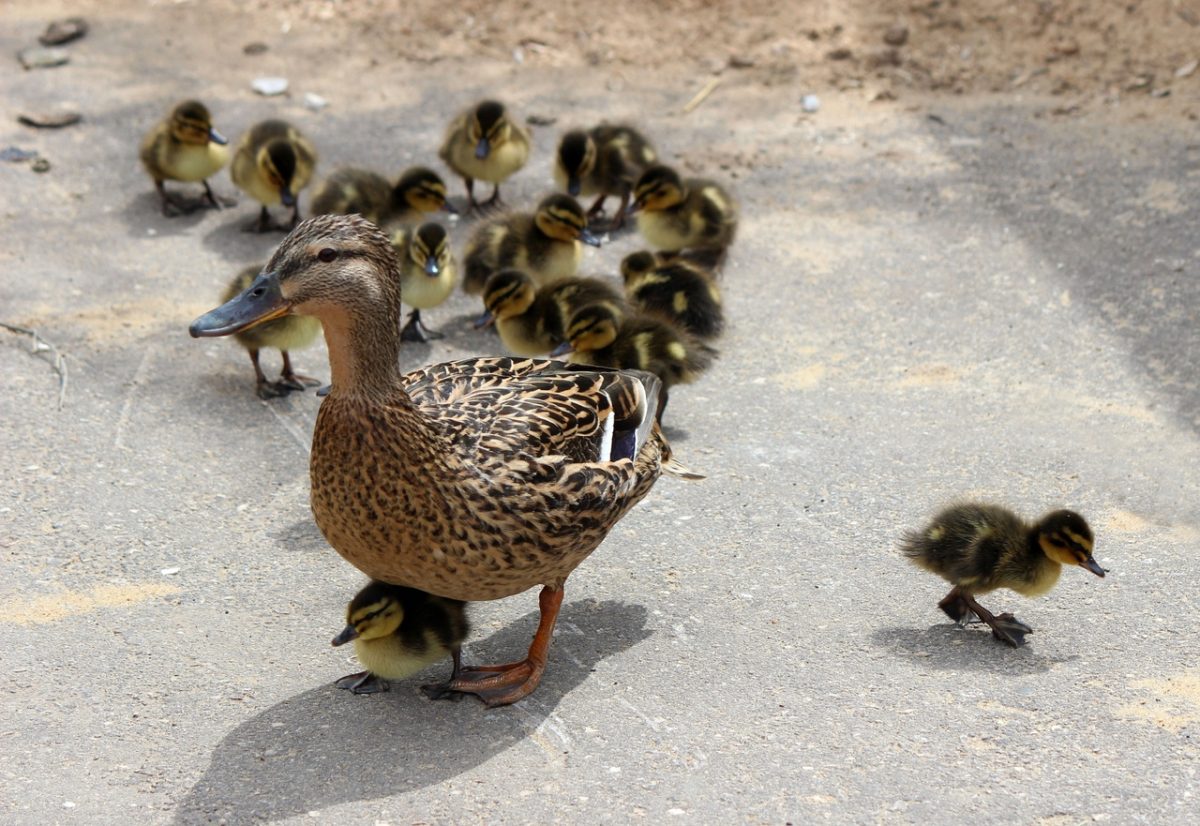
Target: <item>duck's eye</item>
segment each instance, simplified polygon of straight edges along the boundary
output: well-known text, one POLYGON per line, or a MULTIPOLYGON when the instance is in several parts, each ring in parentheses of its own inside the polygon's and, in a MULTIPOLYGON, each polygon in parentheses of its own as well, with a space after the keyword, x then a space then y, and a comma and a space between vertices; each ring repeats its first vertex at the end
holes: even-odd
POLYGON ((338 256, 337 250, 330 248, 323 248, 318 252, 317 257, 321 262, 328 263, 334 261, 338 256))

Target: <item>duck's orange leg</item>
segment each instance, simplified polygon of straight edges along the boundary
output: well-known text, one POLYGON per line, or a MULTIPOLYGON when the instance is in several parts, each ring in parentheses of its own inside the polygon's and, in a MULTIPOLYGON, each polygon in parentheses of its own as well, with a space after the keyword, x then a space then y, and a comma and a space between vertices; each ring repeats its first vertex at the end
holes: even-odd
POLYGON ((489 708, 511 704, 527 696, 535 690, 539 683, 544 670, 555 624, 562 603, 564 591, 547 586, 541 591, 539 599, 540 621, 526 658, 520 662, 493 666, 463 666, 448 682, 437 687, 438 692, 427 692, 432 697, 442 697, 451 692, 477 695, 489 708))

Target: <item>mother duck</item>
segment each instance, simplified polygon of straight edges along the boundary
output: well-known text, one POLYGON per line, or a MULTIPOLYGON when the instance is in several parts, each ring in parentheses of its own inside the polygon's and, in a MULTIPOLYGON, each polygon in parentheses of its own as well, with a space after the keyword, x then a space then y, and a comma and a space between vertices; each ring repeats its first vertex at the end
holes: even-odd
POLYGON ((393 249, 377 227, 358 216, 322 215, 303 221, 282 243, 266 267, 243 293, 192 322, 192 336, 224 336, 290 313, 314 316, 323 323, 330 359, 333 388, 319 408, 311 452, 311 504, 317 525, 338 554, 372 578, 464 601, 498 599, 541 585, 539 625, 525 660, 507 665, 464 667, 440 689, 478 695, 489 707, 513 703, 533 692, 541 679, 567 576, 598 546, 615 523, 647 493, 662 472, 698 479, 674 461, 653 416, 659 380, 647 373, 574 366, 552 361, 478 358, 433 365, 403 375, 399 369, 401 290, 393 249))

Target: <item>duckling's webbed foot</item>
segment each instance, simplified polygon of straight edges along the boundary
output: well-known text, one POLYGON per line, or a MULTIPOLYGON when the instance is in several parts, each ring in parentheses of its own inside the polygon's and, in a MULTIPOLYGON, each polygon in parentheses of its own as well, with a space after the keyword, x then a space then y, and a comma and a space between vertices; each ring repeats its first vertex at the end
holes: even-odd
POLYGON ((205 198, 212 208, 218 210, 222 209, 222 205, 211 188, 207 180, 204 180, 203 183, 205 191, 205 198))
POLYGON ((386 680, 366 671, 343 676, 334 683, 337 688, 351 691, 354 694, 370 694, 386 692, 391 689, 386 680))
POLYGON ((401 330, 400 337, 403 342, 425 343, 431 340, 444 338, 444 334, 430 329, 423 324, 418 308, 410 313, 408 321, 401 330))
POLYGON ((491 214, 501 211, 505 205, 500 195, 499 184, 495 184, 493 193, 487 200, 477 204, 477 209, 484 214, 491 214))
POLYGON ((493 666, 470 666, 458 668, 448 682, 432 687, 433 691, 425 691, 430 697, 440 698, 451 692, 472 694, 478 697, 490 708, 514 703, 532 693, 538 685, 544 671, 553 630, 563 598, 563 590, 546 587, 542 590, 539 599, 541 618, 526 658, 520 662, 493 666))
POLYGON ((460 701, 465 695, 461 692, 448 688, 449 683, 457 679, 462 670, 461 653, 459 647, 452 650, 453 667, 451 677, 446 683, 421 685, 421 691, 431 700, 446 700, 454 702, 460 701))
POLYGON ((961 594, 961 598, 967 609, 974 612, 979 618, 991 628, 995 638, 1015 648, 1025 644, 1025 635, 1033 632, 1032 628, 1019 621, 1010 613, 994 615, 984 608, 968 594, 961 594))
POLYGON ((293 370, 288 352, 282 350, 283 368, 278 384, 291 390, 303 391, 308 387, 317 387, 323 383, 319 380, 312 377, 297 373, 293 370))

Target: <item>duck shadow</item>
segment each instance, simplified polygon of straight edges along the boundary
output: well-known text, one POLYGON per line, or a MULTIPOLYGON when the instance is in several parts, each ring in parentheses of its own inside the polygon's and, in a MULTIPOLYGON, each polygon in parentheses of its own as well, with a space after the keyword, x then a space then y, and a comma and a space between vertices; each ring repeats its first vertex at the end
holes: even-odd
MULTIPOLYGON (((360 697, 335 688, 331 680, 276 704, 231 730, 214 749, 209 767, 176 808, 175 824, 220 822, 239 823, 276 820, 348 802, 390 797, 446 781, 487 761, 524 740, 536 724, 529 721, 549 714, 563 697, 587 678, 599 661, 625 651, 650 636, 645 607, 617 602, 584 600, 563 607, 546 674, 535 694, 510 709, 487 710, 471 697, 457 703, 428 701, 419 691, 420 676, 393 685, 389 693, 360 697)), ((508 661, 526 648, 538 622, 533 611, 470 649, 468 662, 508 661)), ((425 680, 445 678, 448 662, 425 674, 425 680)))
POLYGON ((313 519, 309 518, 281 528, 273 533, 272 537, 279 546, 286 551, 306 553, 313 552, 327 553, 330 547, 313 519))
POLYGON ((1077 655, 1054 657, 1037 652, 1035 635, 1031 635, 1031 641, 1021 648, 1014 649, 993 638, 988 628, 978 623, 963 629, 950 621, 922 630, 900 627, 878 629, 872 633, 872 639, 876 646, 908 659, 915 664, 941 671, 976 671, 1019 676, 1046 673, 1056 665, 1078 659, 1077 655))
POLYGON ((264 266, 287 233, 279 230, 271 229, 261 233, 250 229, 257 221, 257 211, 226 209, 220 213, 222 217, 220 224, 205 234, 200 242, 226 259, 247 266, 252 263, 264 266))
POLYGON ((197 207, 191 211, 169 217, 163 215, 160 198, 155 190, 151 188, 132 197, 122 211, 121 216, 127 227, 129 236, 139 239, 174 236, 187 234, 205 219, 212 209, 199 206, 201 198, 195 197, 191 189, 179 190, 170 190, 177 198, 197 207))

